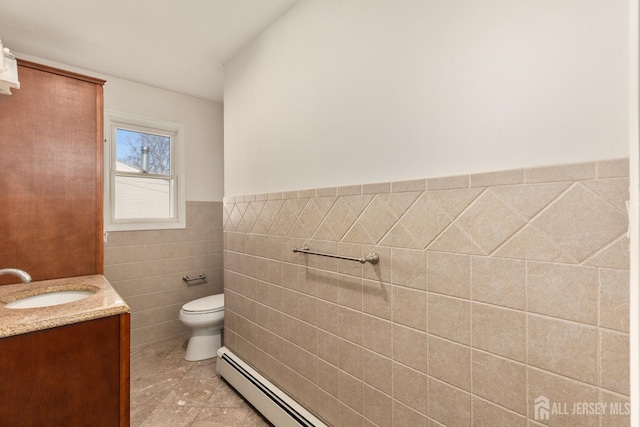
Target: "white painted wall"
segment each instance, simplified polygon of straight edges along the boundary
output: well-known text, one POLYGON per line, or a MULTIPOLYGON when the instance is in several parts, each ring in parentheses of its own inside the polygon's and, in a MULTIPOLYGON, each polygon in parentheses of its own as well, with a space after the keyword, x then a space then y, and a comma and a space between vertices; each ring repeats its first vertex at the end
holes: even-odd
POLYGON ((628 2, 593 0, 321 0, 303 0, 225 65, 225 196, 429 177, 628 156, 628 2))
POLYGON ((221 201, 223 196, 223 108, 221 104, 185 95, 94 72, 80 69, 22 53, 16 53, 19 58, 108 80, 104 89, 104 109, 156 118, 185 124, 186 160, 186 201, 221 201))

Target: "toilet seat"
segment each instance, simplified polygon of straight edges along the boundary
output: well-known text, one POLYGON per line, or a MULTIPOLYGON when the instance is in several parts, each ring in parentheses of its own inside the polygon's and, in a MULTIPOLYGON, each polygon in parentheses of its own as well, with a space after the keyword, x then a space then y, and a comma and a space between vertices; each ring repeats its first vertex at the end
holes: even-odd
POLYGON ((219 294, 217 295, 213 295, 197 299, 189 302, 183 305, 182 310, 185 314, 205 314, 218 312, 224 310, 224 294, 219 294))

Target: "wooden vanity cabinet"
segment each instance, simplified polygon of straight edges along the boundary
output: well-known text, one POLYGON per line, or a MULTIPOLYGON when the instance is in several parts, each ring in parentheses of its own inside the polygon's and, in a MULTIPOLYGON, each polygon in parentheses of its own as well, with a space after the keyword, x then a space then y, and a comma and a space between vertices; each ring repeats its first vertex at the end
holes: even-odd
POLYGON ((0 339, 0 426, 29 426, 102 427, 129 426, 130 315, 126 313, 0 339))
MULTIPOLYGON (((106 81, 22 60, 18 60, 18 70, 21 88, 12 90, 12 96, 0 95, 0 237, 0 268, 19 268, 28 272, 34 281, 103 273, 103 86, 106 81)), ((0 276, 0 285, 20 282, 15 276, 0 276)))

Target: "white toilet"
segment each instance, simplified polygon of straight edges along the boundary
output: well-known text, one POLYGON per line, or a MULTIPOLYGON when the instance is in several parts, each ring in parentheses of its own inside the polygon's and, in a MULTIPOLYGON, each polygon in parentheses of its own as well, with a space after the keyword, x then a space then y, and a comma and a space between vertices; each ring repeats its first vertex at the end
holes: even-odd
POLYGON ((186 361, 197 361, 215 357, 218 349, 222 346, 222 338, 224 315, 224 294, 218 294, 197 299, 183 305, 180 311, 179 318, 183 324, 193 329, 188 344, 185 356, 186 361))

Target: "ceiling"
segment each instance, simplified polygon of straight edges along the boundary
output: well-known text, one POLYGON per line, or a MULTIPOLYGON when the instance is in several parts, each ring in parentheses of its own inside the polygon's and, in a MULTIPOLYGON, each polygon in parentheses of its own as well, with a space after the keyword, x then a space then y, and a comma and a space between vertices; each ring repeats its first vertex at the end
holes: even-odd
POLYGON ((223 64, 240 49, 299 1, 297 0, 84 0, 2 0, 0 7, 0 37, 4 45, 13 51, 39 57, 95 72, 109 75, 217 102, 223 101, 223 64))

